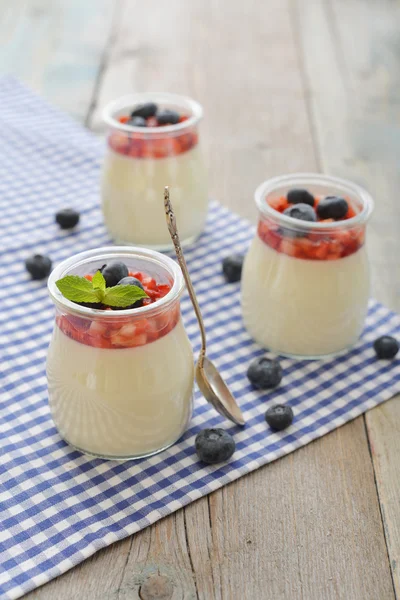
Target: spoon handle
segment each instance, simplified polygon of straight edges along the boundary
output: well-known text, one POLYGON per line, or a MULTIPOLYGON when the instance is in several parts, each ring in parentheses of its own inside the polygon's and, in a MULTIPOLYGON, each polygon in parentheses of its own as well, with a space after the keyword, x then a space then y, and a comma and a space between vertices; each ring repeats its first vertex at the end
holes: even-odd
POLYGON ((164 204, 168 228, 175 249, 176 255, 184 277, 188 291, 196 316, 199 325, 201 336, 201 348, 198 361, 198 365, 202 368, 206 351, 206 337, 204 324, 201 312, 185 260, 181 246, 177 228, 176 221, 169 195, 169 187, 165 185, 164 192, 164 204))

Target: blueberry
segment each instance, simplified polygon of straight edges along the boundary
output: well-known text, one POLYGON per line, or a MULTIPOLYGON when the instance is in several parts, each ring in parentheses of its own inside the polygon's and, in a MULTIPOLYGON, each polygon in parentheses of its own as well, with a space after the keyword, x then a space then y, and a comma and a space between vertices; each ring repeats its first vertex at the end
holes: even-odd
POLYGON ((94 309, 103 309, 105 306, 101 303, 80 302, 79 302, 76 303, 79 304, 81 306, 94 309))
POLYGON ((156 113, 158 108, 156 104, 154 103, 149 102, 144 104, 137 105, 131 113, 131 118, 137 117, 141 117, 145 119, 155 116, 156 113))
POLYGON ((208 464, 214 464, 226 461, 231 458, 235 450, 236 445, 234 440, 230 434, 221 429, 203 429, 197 436, 195 442, 195 446, 197 454, 200 460, 208 464))
POLYGON ((295 204, 284 211, 283 214, 290 217, 294 219, 310 222, 316 222, 316 214, 313 208, 308 204, 302 203, 298 203, 300 204, 295 204))
POLYGON ((275 430, 280 431, 286 428, 292 424, 294 416, 291 407, 286 405, 276 405, 268 409, 265 414, 265 419, 268 424, 271 428, 275 430))
POLYGON ((222 264, 222 269, 225 280, 229 283, 238 282, 241 278, 244 256, 238 254, 234 254, 224 258, 222 264))
POLYGON ((131 126, 138 127, 147 127, 147 123, 145 119, 143 117, 137 116, 138 117, 131 118, 126 124, 131 126))
POLYGON ((373 346, 377 356, 380 359, 391 359, 395 357, 399 350, 399 344, 394 337, 385 335, 380 337, 375 340, 373 346))
POLYGON ((120 262, 114 262, 107 265, 103 265, 100 270, 102 273, 106 281, 106 287, 112 287, 118 284, 121 279, 128 276, 128 269, 124 263, 120 262))
POLYGON ((328 196, 322 199, 321 199, 317 207, 317 214, 320 219, 340 219, 345 217, 348 211, 349 206, 347 202, 344 198, 333 196, 328 196))
POLYGON ((130 285, 140 287, 143 291, 143 285, 139 279, 135 278, 136 277, 127 276, 120 280, 117 284, 118 285, 130 285))
POLYGON ((60 225, 61 229, 70 229, 76 226, 80 219, 80 214, 75 210, 71 208, 66 208, 61 210, 56 213, 55 218, 56 222, 60 225))
POLYGON ((300 203, 309 205, 312 207, 314 206, 315 200, 312 194, 305 189, 291 189, 287 194, 287 201, 291 204, 298 204, 300 203))
MULTIPOLYGON (((133 285, 138 287, 142 289, 143 291, 143 284, 137 278, 129 276, 127 276, 120 280, 117 284, 118 285, 133 285)), ((112 307, 113 310, 124 310, 134 308, 138 308, 142 306, 143 304, 143 299, 139 299, 134 303, 133 304, 126 307, 112 307)))
POLYGON ((25 262, 26 269, 34 280, 40 280, 46 278, 50 273, 52 266, 52 262, 49 257, 37 254, 26 259, 25 262))
POLYGON ((282 368, 278 360, 271 360, 264 356, 254 359, 249 366, 247 372, 247 377, 255 388, 260 389, 268 389, 278 386, 282 379, 283 373, 282 368))
POLYGON ((159 125, 162 125, 175 124, 179 123, 180 117, 180 115, 175 111, 166 109, 157 113, 157 120, 159 125))

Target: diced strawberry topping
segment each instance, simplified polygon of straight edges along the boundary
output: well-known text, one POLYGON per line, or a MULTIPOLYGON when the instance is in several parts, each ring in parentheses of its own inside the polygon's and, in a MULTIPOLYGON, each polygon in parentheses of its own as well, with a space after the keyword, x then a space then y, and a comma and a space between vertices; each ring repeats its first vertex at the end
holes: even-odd
MULTIPOLYGON (((180 132, 173 136, 155 137, 151 135, 146 135, 146 127, 157 128, 161 129, 164 125, 182 123, 190 118, 186 115, 180 115, 171 111, 164 111, 163 114, 159 113, 145 118, 146 124, 142 131, 123 132, 117 131, 112 131, 108 140, 109 145, 115 152, 135 158, 166 158, 170 156, 175 156, 186 152, 196 146, 198 142, 198 138, 196 130, 193 127, 190 131, 180 132), (168 113, 172 117, 172 121, 165 120, 168 113)), ((131 116, 127 115, 118 117, 118 121, 123 124, 129 123, 131 116)))
MULTIPOLYGON (((162 337, 172 330, 180 319, 180 309, 178 304, 166 312, 150 318, 124 317, 122 310, 120 318, 106 319, 99 316, 91 319, 72 315, 58 315, 56 321, 59 328, 69 337, 81 343, 98 348, 108 349, 117 348, 131 348, 145 345, 162 337)), ((129 276, 134 277, 141 281, 145 291, 149 297, 144 299, 143 305, 150 305, 166 295, 171 289, 171 285, 165 283, 157 284, 156 280, 145 273, 129 271, 129 276)), ((92 275, 84 275, 88 280, 92 280, 92 275)), ((112 311, 112 307, 107 307, 105 311, 112 311)))
MULTIPOLYGON (((344 217, 338 219, 330 218, 320 219, 316 210, 321 198, 314 196, 314 207, 316 211, 317 221, 327 226, 327 231, 311 230, 303 235, 295 236, 291 235, 289 231, 285 231, 283 227, 279 228, 272 219, 260 219, 258 226, 258 235, 263 242, 275 250, 293 257, 314 260, 335 260, 353 254, 364 244, 365 226, 358 226, 351 229, 329 230, 329 225, 338 221, 345 221, 356 216, 357 212, 351 204, 350 200, 346 200, 349 206, 344 217)), ((269 205, 275 210, 282 214, 290 205, 286 197, 282 196, 268 199, 269 205)))

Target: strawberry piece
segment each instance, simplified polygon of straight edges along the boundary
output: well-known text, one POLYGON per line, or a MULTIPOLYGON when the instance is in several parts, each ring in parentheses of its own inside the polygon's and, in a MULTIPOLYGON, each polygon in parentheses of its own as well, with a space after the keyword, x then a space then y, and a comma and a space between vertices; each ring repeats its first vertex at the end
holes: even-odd
POLYGON ((106 338, 100 337, 92 337, 89 342, 89 345, 99 348, 108 349, 112 348, 112 344, 110 340, 106 338))
POLYGON ((151 117, 147 118, 146 123, 147 123, 147 127, 156 127, 158 126, 158 122, 156 117, 152 116, 154 117, 151 117))
POLYGON ((179 152, 183 153, 189 150, 193 147, 193 138, 191 134, 187 133, 182 135, 177 138, 177 141, 179 145, 179 152))
POLYGON ((275 249, 279 247, 282 237, 278 230, 275 226, 266 221, 260 221, 258 227, 258 234, 261 239, 268 245, 275 249))
POLYGON ((101 321, 92 321, 92 322, 87 332, 89 336, 94 337, 100 337, 104 336, 107 332, 107 325, 104 323, 99 322, 101 321))
POLYGON ((347 212, 344 218, 344 220, 346 220, 352 218, 356 216, 356 213, 351 206, 350 204, 347 212))
POLYGON ((123 124, 127 123, 130 119, 130 117, 128 116, 120 116, 118 119, 118 121, 122 124, 123 124))
POLYGON ((165 158, 169 156, 174 154, 172 147, 172 142, 174 141, 167 138, 160 138, 156 139, 146 139, 143 148, 142 156, 146 158, 165 158))
POLYGON ((158 285, 158 292, 160 296, 158 297, 163 297, 168 294, 171 289, 171 286, 167 284, 162 284, 158 285))
POLYGON ((119 334, 116 334, 111 337, 111 343, 113 346, 128 347, 133 347, 145 345, 147 342, 147 337, 145 333, 132 337, 125 337, 119 334))
POLYGON ((82 318, 78 316, 72 315, 67 315, 69 316, 65 316, 65 321, 69 323, 75 330, 82 331, 86 331, 90 326, 90 322, 88 319, 82 318))
POLYGON ((142 282, 144 275, 140 272, 135 272, 129 271, 129 276, 131 276, 137 279, 142 282))
POLYGON ((283 197, 275 198, 269 198, 267 202, 274 209, 281 213, 283 213, 290 205, 287 201, 286 197, 281 196, 283 197))
POLYGON ((144 276, 141 280, 142 283, 145 288, 149 290, 155 290, 157 289, 157 285, 156 280, 149 276, 144 276))
POLYGON ((306 238, 300 238, 295 242, 296 252, 296 257, 301 258, 314 259, 314 254, 315 248, 314 244, 310 239, 306 238))
POLYGON ((92 281, 93 277, 92 275, 88 274, 89 275, 84 275, 84 276, 88 281, 92 281))
POLYGON ((131 338, 135 336, 137 332, 137 329, 135 323, 128 323, 124 325, 123 325, 118 332, 118 335, 122 336, 126 338, 131 338))
POLYGON ((322 240, 317 244, 316 244, 314 249, 313 256, 314 259, 322 260, 326 259, 329 253, 329 241, 323 240, 322 240))
POLYGON ((120 133, 112 133, 109 138, 108 142, 110 146, 115 152, 123 154, 129 154, 130 141, 128 136, 124 134, 120 133))
POLYGON ((156 290, 151 290, 147 288, 145 288, 145 290, 148 295, 153 302, 160 298, 161 297, 160 293, 156 290))
POLYGON ((293 257, 297 255, 298 253, 297 249, 296 248, 296 244, 297 243, 292 240, 286 239, 282 239, 282 240, 279 247, 279 251, 283 253, 293 257))
POLYGON ((181 115, 179 121, 180 123, 185 121, 188 120, 189 117, 185 115, 181 115))
POLYGON ((131 143, 129 149, 129 156, 136 158, 140 158, 144 156, 144 150, 145 144, 144 140, 141 139, 137 137, 135 137, 131 139, 131 143))

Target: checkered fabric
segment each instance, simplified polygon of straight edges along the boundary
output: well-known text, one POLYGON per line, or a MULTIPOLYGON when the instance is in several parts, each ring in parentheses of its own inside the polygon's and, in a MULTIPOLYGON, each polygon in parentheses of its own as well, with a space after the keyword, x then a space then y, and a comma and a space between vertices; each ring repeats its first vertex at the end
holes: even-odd
MULTIPOLYGON (((372 300, 363 338, 351 352, 331 360, 306 362, 283 359, 284 379, 279 389, 266 393, 253 391, 245 375, 250 360, 264 353, 245 332, 240 315, 239 284, 225 285, 221 275, 221 259, 232 251, 244 253, 252 236, 252 227, 216 203, 211 208, 206 232, 196 245, 187 250, 187 258, 208 331, 210 354, 239 401, 247 422, 243 430, 224 420, 196 393, 194 418, 181 441, 159 455, 137 462, 120 463, 89 458, 72 449, 59 436, 50 417, 46 391, 45 358, 53 323, 53 311, 44 282, 31 281, 24 268, 24 258, 37 251, 50 255, 55 264, 76 252, 110 243, 100 213, 98 182, 103 143, 10 78, 0 82, 0 228, 1 232, 0 343, 1 367, 0 428, 0 597, 14 599, 70 569, 103 547, 132 534, 176 510, 247 473, 301 447, 400 392, 400 361, 376 361, 371 345, 373 339, 384 332, 400 336, 400 318, 372 300), (228 464, 205 466, 199 463, 194 452, 194 436, 205 426, 222 426, 234 435, 238 449, 228 464), (263 419, 266 408, 278 402, 290 403, 296 416, 293 425, 285 431, 273 434, 263 419), (67 206, 78 207, 82 214, 81 225, 73 233, 61 231, 54 222, 55 210, 67 206)), ((187 296, 182 303, 183 318, 196 353, 199 348, 199 332, 187 296)))

